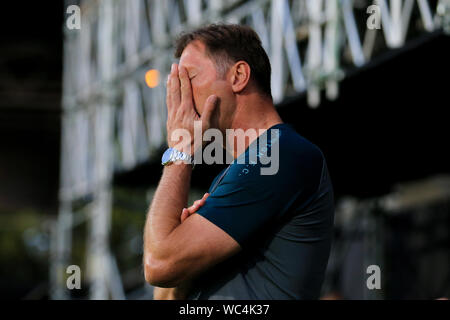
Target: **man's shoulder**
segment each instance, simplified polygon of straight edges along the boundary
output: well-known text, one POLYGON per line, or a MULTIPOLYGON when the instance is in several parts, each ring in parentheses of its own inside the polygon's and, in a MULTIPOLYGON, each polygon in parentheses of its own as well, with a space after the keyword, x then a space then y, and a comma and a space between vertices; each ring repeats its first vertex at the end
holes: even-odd
POLYGON ((318 178, 321 174, 323 166, 324 159, 322 151, 317 146, 295 131, 290 125, 282 124, 271 128, 267 132, 265 137, 261 138, 247 150, 244 157, 239 158, 236 162, 232 164, 228 173, 226 181, 242 184, 251 183, 281 183, 307 175, 312 175, 318 178))
POLYGON ((324 155, 319 147, 296 131, 293 127, 288 125, 280 130, 280 137, 278 149, 280 166, 280 173, 297 175, 295 174, 314 173, 321 174, 323 167, 324 160, 324 155))
POLYGON ((323 158, 323 154, 319 147, 303 136, 299 133, 290 125, 286 125, 280 129, 280 151, 287 153, 285 156, 289 157, 289 152, 294 155, 298 155, 300 154, 304 155, 308 155, 315 158, 323 158))

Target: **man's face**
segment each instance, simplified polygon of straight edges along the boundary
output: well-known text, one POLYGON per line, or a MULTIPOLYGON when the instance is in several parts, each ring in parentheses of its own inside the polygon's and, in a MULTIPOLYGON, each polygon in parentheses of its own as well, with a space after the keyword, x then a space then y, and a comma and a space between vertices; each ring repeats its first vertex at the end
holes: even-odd
POLYGON ((220 98, 217 112, 216 119, 212 119, 212 125, 222 130, 229 127, 231 123, 232 112, 231 108, 234 97, 230 83, 227 79, 227 76, 223 77, 217 72, 215 62, 206 54, 206 47, 201 41, 193 41, 185 48, 180 58, 179 65, 185 67, 191 82, 195 110, 201 117, 205 103, 208 97, 213 94, 220 98))

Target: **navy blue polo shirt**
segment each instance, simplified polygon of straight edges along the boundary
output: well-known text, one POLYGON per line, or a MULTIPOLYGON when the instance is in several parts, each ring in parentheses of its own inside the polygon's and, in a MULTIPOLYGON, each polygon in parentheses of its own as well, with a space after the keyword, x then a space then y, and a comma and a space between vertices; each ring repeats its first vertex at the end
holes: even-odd
POLYGON ((198 277, 188 299, 318 299, 330 251, 334 216, 334 206, 333 191, 324 156, 319 148, 297 133, 290 125, 280 124, 272 127, 256 139, 241 156, 215 178, 209 190, 210 195, 203 206, 196 212, 223 230, 240 244, 242 249, 238 254, 215 266, 198 277))

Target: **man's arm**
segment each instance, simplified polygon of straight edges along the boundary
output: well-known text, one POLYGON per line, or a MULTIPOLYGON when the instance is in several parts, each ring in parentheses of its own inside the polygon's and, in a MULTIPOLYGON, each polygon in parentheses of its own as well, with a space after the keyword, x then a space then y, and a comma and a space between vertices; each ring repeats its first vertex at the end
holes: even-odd
POLYGON ((181 213, 187 202, 187 192, 189 185, 191 170, 190 165, 181 164, 177 165, 173 164, 165 169, 148 214, 144 234, 144 265, 146 281, 156 286, 170 288, 177 286, 185 281, 189 280, 209 267, 222 261, 239 251, 239 244, 221 229, 198 214, 191 215, 182 224, 180 223, 181 213), (173 186, 174 181, 180 185, 173 186))
MULTIPOLYGON (((192 287, 192 280, 187 280, 189 281, 185 281, 174 288, 166 288, 154 287, 153 294, 153 300, 181 300, 186 299, 192 287)), ((201 199, 195 201, 192 206, 183 210, 181 215, 180 222, 182 223, 191 215, 197 212, 198 209, 203 206, 207 198, 209 197, 209 193, 205 193, 201 199)))
MULTIPOLYGON (((148 213, 144 234, 144 268, 146 281, 158 287, 175 287, 184 281, 190 279, 204 270, 236 253, 240 248, 238 243, 225 232, 206 219, 197 214, 190 215, 182 225, 180 219, 182 209, 186 207, 192 169, 190 164, 176 163, 165 168, 160 182, 148 213)), ((202 128, 207 129, 218 98, 211 95, 207 101, 201 118, 194 109, 190 82, 185 68, 178 69, 177 65, 174 65, 167 84, 167 99, 168 113, 167 130, 170 147, 174 143, 171 139, 172 133, 177 129, 184 129, 189 131, 194 138, 193 125, 194 121, 202 121, 202 128)), ((195 141, 190 141, 186 144, 192 147, 195 141)))
POLYGON ((153 252, 157 249, 160 242, 166 239, 169 234, 181 223, 180 218, 183 208, 185 208, 187 203, 192 169, 191 165, 181 164, 176 163, 164 168, 163 173, 148 213, 144 236, 144 242, 146 246, 146 253, 153 252))

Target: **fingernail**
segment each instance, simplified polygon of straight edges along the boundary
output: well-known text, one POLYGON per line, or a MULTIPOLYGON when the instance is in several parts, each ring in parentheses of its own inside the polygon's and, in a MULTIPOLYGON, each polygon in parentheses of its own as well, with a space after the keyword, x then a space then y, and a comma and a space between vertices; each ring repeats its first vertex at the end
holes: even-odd
POLYGON ((171 72, 173 72, 175 69, 175 64, 172 64, 171 68, 171 72))

